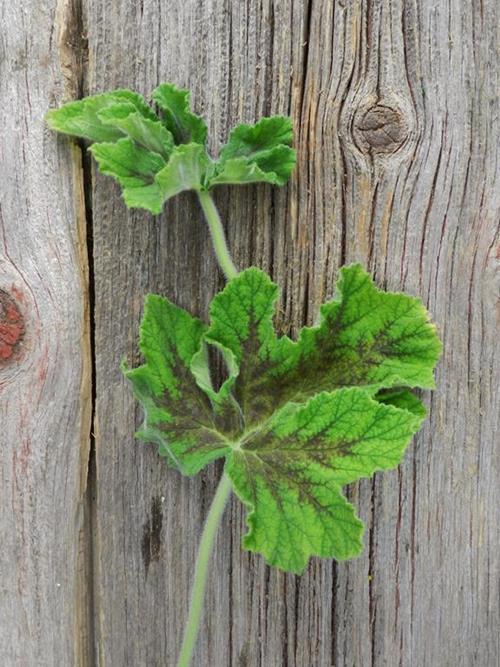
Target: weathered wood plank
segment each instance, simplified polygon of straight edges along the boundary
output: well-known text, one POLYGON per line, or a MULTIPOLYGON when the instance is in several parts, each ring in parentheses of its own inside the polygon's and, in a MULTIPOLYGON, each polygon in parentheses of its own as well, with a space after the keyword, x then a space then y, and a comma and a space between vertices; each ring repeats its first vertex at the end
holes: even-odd
POLYGON ((382 284, 421 295, 434 316, 446 347, 429 407, 429 419, 397 474, 377 477, 373 484, 360 484, 359 501, 372 528, 367 558, 339 570, 336 624, 336 664, 437 664, 490 665, 498 660, 498 603, 487 596, 499 574, 497 512, 500 505, 497 407, 499 368, 494 362, 495 301, 499 293, 493 277, 498 265, 495 253, 500 215, 498 156, 498 98, 498 63, 491 60, 494 35, 487 27, 498 23, 498 4, 374 2, 369 4, 366 21, 358 20, 354 6, 348 21, 357 26, 351 47, 359 53, 340 120, 346 176, 347 259, 364 259, 382 284), (359 149, 347 130, 366 99, 398 110, 409 129, 404 144, 393 153, 394 125, 375 136, 384 142, 380 150, 374 140, 368 153, 359 149), (360 634, 360 643, 351 641, 354 626, 360 634), (474 40, 480 31, 485 42, 474 40))
MULTIPOLYGON (((365 555, 350 565, 313 561, 303 578, 282 575, 239 549, 245 514, 235 501, 226 512, 230 525, 218 538, 204 624, 194 664, 302 667, 336 665, 494 665, 498 654, 498 550, 499 462, 495 443, 498 382, 493 303, 497 293, 495 241, 499 216, 498 129, 498 61, 495 56, 496 1, 478 3, 387 0, 260 2, 187 1, 164 4, 118 2, 108 5, 89 0, 87 27, 89 39, 88 92, 126 85, 147 94, 159 81, 170 80, 193 89, 196 109, 207 116, 213 150, 232 124, 272 112, 290 112, 295 120, 299 164, 291 186, 280 193, 263 188, 217 193, 237 265, 253 263, 271 271, 283 289, 279 326, 293 330, 315 318, 320 301, 330 295, 339 264, 356 259, 366 262, 381 285, 422 295, 434 316, 446 346, 436 393, 428 401, 431 417, 399 470, 350 490, 368 526, 365 555)), ((135 443, 132 434, 140 417, 117 365, 124 354, 135 363, 137 331, 144 293, 154 289, 202 316, 220 281, 199 211, 191 197, 180 197, 159 219, 126 211, 113 184, 93 172, 93 198, 97 400, 97 494, 95 551, 97 642, 100 665, 172 665, 177 654, 186 610, 198 536, 219 472, 216 468, 187 481, 161 466, 153 449, 135 443)))
POLYGON ((7 666, 58 665, 77 664, 84 636, 84 596, 79 585, 84 575, 84 559, 78 547, 83 524, 83 503, 88 455, 91 408, 90 358, 88 329, 86 228, 80 150, 56 138, 43 124, 44 111, 76 93, 68 88, 65 54, 69 53, 61 37, 68 36, 64 8, 51 1, 43 4, 27 1, 5 5, 1 9, 0 76, 0 126, 2 130, 0 153, 0 471, 1 542, 0 557, 0 663, 7 666))

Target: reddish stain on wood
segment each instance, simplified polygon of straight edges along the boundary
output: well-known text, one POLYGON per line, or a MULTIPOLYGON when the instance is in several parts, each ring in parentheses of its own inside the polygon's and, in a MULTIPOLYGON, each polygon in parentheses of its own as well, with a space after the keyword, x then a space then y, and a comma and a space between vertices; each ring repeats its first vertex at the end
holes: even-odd
POLYGON ((24 319, 16 302, 6 291, 0 289, 0 365, 9 361, 16 353, 23 338, 25 331, 24 319))

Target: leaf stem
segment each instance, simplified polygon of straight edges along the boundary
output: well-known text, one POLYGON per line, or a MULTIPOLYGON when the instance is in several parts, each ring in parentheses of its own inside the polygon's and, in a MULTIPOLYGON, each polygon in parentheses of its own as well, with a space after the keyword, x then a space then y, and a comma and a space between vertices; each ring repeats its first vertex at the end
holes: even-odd
POLYGON ((189 613, 177 667, 189 667, 191 659, 195 646, 199 628, 206 584, 208 566, 215 538, 226 503, 232 488, 229 478, 223 473, 206 519, 199 546, 195 569, 194 581, 191 593, 191 599, 189 613))
POLYGON ((227 244, 221 220, 219 214, 212 197, 208 191, 199 191, 197 194, 211 233, 214 250, 220 267, 228 280, 237 276, 238 272, 232 261, 227 244))

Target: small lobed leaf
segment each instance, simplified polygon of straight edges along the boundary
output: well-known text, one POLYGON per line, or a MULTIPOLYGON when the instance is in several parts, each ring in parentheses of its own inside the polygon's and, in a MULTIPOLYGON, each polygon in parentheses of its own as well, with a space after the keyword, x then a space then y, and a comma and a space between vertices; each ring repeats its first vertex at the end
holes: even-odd
POLYGON ((119 139, 125 135, 121 130, 103 122, 99 115, 106 107, 120 103, 126 103, 144 117, 153 120, 157 117, 140 95, 131 91, 118 89, 114 91, 87 97, 83 99, 65 104, 58 109, 54 109, 47 112, 45 119, 50 128, 59 132, 86 139, 90 141, 105 142, 111 142, 119 139))
POLYGON ((89 149, 95 158, 102 173, 112 176, 122 186, 124 199, 129 206, 139 206, 148 210, 155 214, 160 213, 164 200, 160 188, 155 180, 156 175, 166 164, 161 155, 152 152, 138 145, 131 138, 123 138, 113 143, 95 143, 89 149))
POLYGON ((253 125, 247 124, 241 124, 235 127, 231 132, 229 138, 228 143, 221 148, 220 157, 222 161, 232 158, 242 157, 253 158, 264 152, 264 153, 281 145, 290 146, 293 139, 293 128, 291 119, 283 116, 274 116, 263 118, 253 125))
POLYGON ((204 146, 207 134, 207 128, 203 119, 190 111, 190 95, 189 91, 177 88, 174 84, 164 83, 159 86, 153 91, 152 96, 153 100, 157 103, 163 114, 163 121, 166 127, 173 136, 176 144, 182 144, 197 143, 204 146))
POLYGON ((185 144, 175 147, 172 152, 169 160, 165 167, 156 175, 156 181, 165 200, 185 190, 193 190, 198 191, 202 190, 204 186, 205 176, 210 162, 203 146, 195 143, 190 144, 185 144))
POLYGON ((139 113, 131 103, 121 103, 108 106, 98 113, 98 117, 105 125, 115 127, 130 138, 139 146, 145 149, 160 155, 167 161, 175 145, 171 134, 158 119, 154 120, 139 113))
POLYGON ((222 148, 219 160, 215 162, 210 159, 205 148, 207 129, 205 121, 190 110, 189 92, 166 82, 156 88, 151 95, 161 111, 161 120, 139 94, 126 90, 117 90, 84 98, 50 111, 46 114, 46 121, 52 129, 99 144, 101 148, 92 149, 102 172, 114 177, 123 186, 123 198, 128 207, 142 208, 158 215, 167 199, 185 190, 207 190, 219 184, 242 184, 262 181, 283 186, 295 164, 295 153, 291 147, 292 133, 291 120, 280 116, 262 119, 254 125, 240 125, 232 131, 228 143, 222 148), (142 170, 146 162, 159 168, 151 174, 151 169, 142 170), (135 170, 131 162, 136 157, 140 164, 135 170), (111 149, 110 144, 116 144, 116 149, 111 149), (147 159, 145 152, 151 153, 147 159))
POLYGON ((228 143, 221 149, 219 159, 216 164, 214 176, 210 180, 210 187, 220 184, 243 184, 253 182, 266 182, 276 185, 284 185, 288 179, 295 165, 296 157, 295 152, 290 146, 293 136, 292 124, 290 119, 282 116, 263 118, 254 125, 238 125, 230 134, 228 143))
POLYGON ((422 303, 410 296, 380 292, 359 264, 342 268, 336 300, 322 306, 322 318, 317 326, 302 329, 297 342, 276 335, 272 322, 278 290, 265 273, 252 267, 233 279, 212 301, 208 328, 163 300, 153 319, 148 305, 141 331, 141 348, 146 358, 146 365, 128 374, 147 415, 142 437, 159 443, 183 473, 192 474, 220 455, 226 458, 225 469, 238 496, 248 508, 248 531, 243 541, 246 548, 263 554, 269 563, 287 571, 301 573, 311 555, 346 559, 361 553, 363 525, 341 491, 342 485, 398 465, 411 436, 418 430, 426 411, 410 387, 432 385, 432 373, 441 347, 422 303), (212 384, 208 346, 215 345, 225 361, 228 375, 218 391, 212 384), (173 355, 181 358, 182 363, 172 363, 173 355))
POLYGON ((221 164, 217 165, 215 175, 210 178, 209 183, 210 188, 217 185, 225 185, 229 184, 242 185, 258 182, 263 182, 279 186, 284 185, 295 165, 295 154, 293 150, 283 146, 273 150, 272 155, 269 160, 258 163, 246 158, 236 158, 230 159, 221 164))

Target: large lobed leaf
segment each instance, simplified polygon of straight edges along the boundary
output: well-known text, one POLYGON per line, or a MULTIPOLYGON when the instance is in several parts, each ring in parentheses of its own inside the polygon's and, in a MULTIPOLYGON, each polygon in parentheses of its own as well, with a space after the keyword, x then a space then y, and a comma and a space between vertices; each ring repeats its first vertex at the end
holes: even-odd
POLYGON ((248 517, 249 532, 243 540, 248 549, 262 553, 270 564, 295 572, 301 572, 311 554, 342 560, 353 557, 361 551, 362 524, 340 490, 347 483, 371 475, 377 470, 392 468, 398 465, 405 447, 421 423, 421 418, 405 411, 376 402, 365 392, 356 387, 317 394, 301 407, 290 403, 261 425, 228 456, 227 471, 241 500, 252 509, 248 517))
POLYGON ((207 334, 207 339, 222 345, 232 351, 239 363, 239 374, 234 381, 234 393, 244 410, 248 426, 265 417, 288 400, 303 401, 317 392, 347 386, 359 386, 373 394, 381 388, 400 386, 434 388, 433 369, 440 352, 440 345, 426 311, 419 299, 398 293, 388 293, 378 289, 360 264, 342 268, 337 286, 338 298, 322 306, 320 322, 317 326, 303 328, 296 343, 285 337, 277 337, 272 323, 278 291, 267 275, 255 268, 249 269, 232 281, 214 299, 211 310, 212 322, 207 334))
POLYGON ((140 95, 127 90, 118 90, 88 97, 49 111, 46 116, 47 123, 54 130, 84 139, 93 143, 90 148, 102 172, 111 176, 121 185, 125 202, 128 207, 143 208, 155 214, 160 213, 166 200, 185 190, 207 191, 219 184, 240 184, 263 182, 279 185, 286 183, 295 164, 295 151, 291 148, 292 130, 290 119, 279 116, 262 119, 254 125, 240 125, 231 132, 228 143, 222 147, 218 160, 212 160, 205 149, 207 127, 203 119, 191 111, 189 92, 170 84, 161 84, 151 94, 160 111, 160 118, 140 95))
POLYGON ((421 301, 407 295, 381 292, 359 264, 342 268, 335 300, 322 306, 319 325, 303 329, 296 342, 276 335, 272 322, 278 289, 264 272, 251 267, 232 280, 212 301, 209 328, 160 297, 149 296, 141 329, 141 347, 146 363, 138 369, 125 371, 146 414, 140 437, 160 444, 160 452, 184 474, 193 474, 215 458, 226 457, 225 469, 239 498, 248 508, 248 530, 243 546, 263 554, 270 564, 292 572, 302 571, 311 555, 344 559, 360 553, 363 525, 343 495, 341 486, 381 470, 397 466, 412 435, 418 430, 426 411, 410 387, 433 387, 432 372, 440 353, 440 343, 421 301), (218 391, 212 385, 207 348, 215 345, 227 363, 227 377, 218 391))

